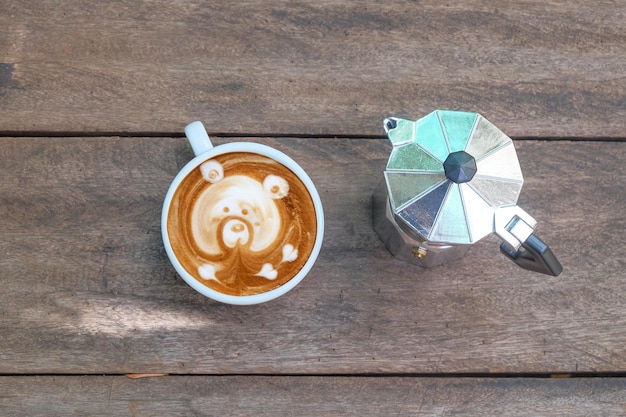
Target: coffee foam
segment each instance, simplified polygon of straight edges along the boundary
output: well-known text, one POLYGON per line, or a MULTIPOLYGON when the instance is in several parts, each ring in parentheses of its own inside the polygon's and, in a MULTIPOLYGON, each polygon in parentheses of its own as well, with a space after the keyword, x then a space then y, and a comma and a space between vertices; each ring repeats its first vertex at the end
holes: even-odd
POLYGON ((267 157, 257 154, 242 152, 235 152, 217 156, 203 163, 184 178, 174 194, 169 212, 167 227, 172 248, 184 269, 207 287, 229 295, 251 295, 269 291, 282 285, 296 275, 306 262, 313 248, 317 230, 316 215, 313 201, 302 181, 290 170, 281 164, 267 157))

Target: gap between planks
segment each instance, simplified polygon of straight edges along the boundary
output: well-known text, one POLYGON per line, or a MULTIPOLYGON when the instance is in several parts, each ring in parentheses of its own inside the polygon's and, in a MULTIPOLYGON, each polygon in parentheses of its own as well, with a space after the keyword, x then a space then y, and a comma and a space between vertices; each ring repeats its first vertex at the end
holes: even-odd
MULTIPOLYGON (((72 138, 83 137, 95 138, 118 137, 136 138, 153 137, 165 137, 172 138, 185 136, 183 130, 175 132, 87 132, 83 132, 69 131, 65 132, 47 131, 0 131, 0 138, 23 138, 62 137, 72 138)), ((371 139, 375 140, 386 139, 387 136, 383 134, 379 135, 319 134, 287 133, 238 133, 208 132, 210 136, 216 137, 233 138, 286 138, 315 139, 357 139, 364 140, 371 139)), ((626 142, 626 137, 569 137, 531 136, 510 136, 512 140, 523 141, 548 141, 552 142, 565 141, 588 142, 626 142)))
POLYGON ((626 372, 585 372, 563 373, 556 372, 552 373, 371 373, 349 374, 319 373, 320 374, 288 373, 275 374, 263 373, 244 374, 234 373, 221 374, 189 373, 156 373, 23 373, 0 373, 0 377, 74 377, 78 376, 85 377, 118 377, 125 376, 132 379, 167 377, 251 377, 306 378, 312 377, 325 378, 396 378, 441 379, 556 379, 612 378, 626 378, 626 372))

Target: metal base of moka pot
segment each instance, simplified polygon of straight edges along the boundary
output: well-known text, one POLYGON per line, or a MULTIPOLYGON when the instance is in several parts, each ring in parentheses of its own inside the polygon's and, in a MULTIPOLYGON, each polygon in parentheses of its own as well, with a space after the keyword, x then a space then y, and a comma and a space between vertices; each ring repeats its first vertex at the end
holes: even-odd
POLYGON ((463 257, 472 245, 453 245, 436 242, 430 242, 402 229, 395 220, 389 201, 386 184, 383 180, 377 188, 372 197, 373 207, 373 228, 393 256, 404 261, 423 267, 428 268, 441 265, 463 257))

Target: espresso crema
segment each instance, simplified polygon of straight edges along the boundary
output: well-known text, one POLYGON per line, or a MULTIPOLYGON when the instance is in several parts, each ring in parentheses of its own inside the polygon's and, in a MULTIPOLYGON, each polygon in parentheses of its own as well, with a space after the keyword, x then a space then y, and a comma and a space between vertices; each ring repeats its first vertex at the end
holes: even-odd
POLYGON ((234 152, 220 155, 206 161, 189 173, 182 181, 173 196, 168 215, 167 230, 172 248, 178 260, 187 272, 208 287, 224 294, 240 296, 257 294, 269 291, 282 285, 295 276, 305 264, 313 249, 317 231, 316 213, 313 201, 305 185, 291 170, 274 160, 262 155, 246 152, 234 152))

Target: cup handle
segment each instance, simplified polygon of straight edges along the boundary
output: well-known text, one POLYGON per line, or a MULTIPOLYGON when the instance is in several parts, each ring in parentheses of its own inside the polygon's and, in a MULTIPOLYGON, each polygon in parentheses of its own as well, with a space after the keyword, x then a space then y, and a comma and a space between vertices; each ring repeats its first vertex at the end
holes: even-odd
POLYGON ((213 146, 209 137, 201 121, 194 121, 186 126, 184 130, 187 138, 196 157, 211 149, 213 146))

